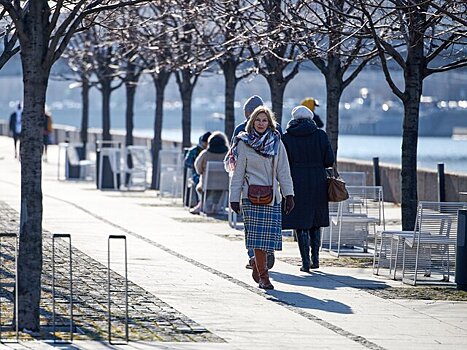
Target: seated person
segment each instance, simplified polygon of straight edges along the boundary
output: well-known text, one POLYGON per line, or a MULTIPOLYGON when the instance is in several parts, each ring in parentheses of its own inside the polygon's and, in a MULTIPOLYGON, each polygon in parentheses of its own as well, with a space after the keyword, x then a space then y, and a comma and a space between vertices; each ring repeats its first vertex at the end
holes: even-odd
MULTIPOLYGON (((193 214, 199 214, 201 210, 203 193, 202 191, 204 178, 203 174, 205 173, 208 161, 217 161, 222 162, 228 150, 228 141, 226 135, 219 131, 215 132, 209 137, 207 149, 203 150, 195 160, 195 169, 198 174, 200 174, 200 180, 196 188, 200 200, 196 206, 189 212, 193 214)), ((209 200, 213 204, 213 208, 209 212, 214 212, 221 195, 221 191, 210 191, 209 200)))
MULTIPOLYGON (((198 186, 200 176, 194 168, 194 164, 196 159, 203 150, 206 149, 207 145, 208 138, 211 136, 211 132, 207 132, 199 137, 199 141, 197 145, 189 149, 185 156, 184 163, 185 168, 192 169, 191 179, 195 188, 197 184, 198 186)), ((189 203, 190 208, 191 207, 197 204, 198 200, 196 192, 195 192, 192 200, 193 202, 193 198, 195 202, 192 206, 192 203, 189 203)))

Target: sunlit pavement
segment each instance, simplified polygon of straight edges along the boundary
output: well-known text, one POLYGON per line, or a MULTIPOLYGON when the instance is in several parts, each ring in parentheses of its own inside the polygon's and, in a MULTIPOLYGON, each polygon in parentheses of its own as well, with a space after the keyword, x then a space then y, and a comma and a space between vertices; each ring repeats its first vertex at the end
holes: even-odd
MULTIPOLYGON (((57 181, 57 146, 50 146, 47 164, 43 162, 44 229, 56 233, 71 233, 73 246, 103 264, 107 264, 107 241, 110 234, 126 235, 128 246, 128 274, 131 281, 159 298, 225 341, 225 343, 148 343, 130 342, 129 348, 185 349, 296 349, 312 347, 323 349, 400 349, 405 348, 418 349, 465 348, 467 344, 467 302, 461 302, 384 299, 367 292, 364 288, 379 288, 385 286, 401 286, 400 282, 372 276, 371 269, 324 267, 311 274, 301 273, 297 267, 277 259, 271 275, 275 290, 267 292, 258 289, 245 266, 247 255, 242 241, 224 238, 232 231, 226 222, 196 219, 184 209, 174 205, 169 199, 159 200, 153 191, 137 192, 98 191, 93 182, 57 181)), ((20 203, 20 163, 14 159, 12 139, 0 136, 0 200, 19 211, 20 203)), ((284 242, 284 248, 276 257, 299 257, 295 242, 284 242)), ((75 342, 77 347, 86 349, 109 348, 106 342, 75 342)), ((116 242, 114 270, 122 275, 121 251, 116 242)), ((35 348, 46 348, 53 345, 45 342, 28 342, 20 345, 35 348)), ((398 208, 387 209, 387 218, 397 219, 398 208)))

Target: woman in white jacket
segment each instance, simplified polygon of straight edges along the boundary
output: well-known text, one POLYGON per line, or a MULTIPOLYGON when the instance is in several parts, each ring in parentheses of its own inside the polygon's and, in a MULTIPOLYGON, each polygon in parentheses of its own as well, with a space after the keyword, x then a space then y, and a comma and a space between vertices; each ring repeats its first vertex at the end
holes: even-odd
POLYGON ((282 193, 286 198, 284 211, 287 215, 294 207, 293 194, 293 184, 285 148, 280 138, 280 134, 276 129, 276 124, 272 111, 263 106, 258 106, 251 115, 246 126, 246 131, 240 133, 235 137, 234 142, 225 160, 227 170, 233 172, 230 187, 230 206, 235 212, 240 213, 240 201, 244 219, 246 249, 254 249, 254 257, 250 262, 253 268, 253 279, 258 283, 260 288, 267 289, 274 289, 270 281, 267 266, 267 253, 282 249, 281 223, 282 217, 281 209, 282 193), (249 185, 272 186, 272 201, 267 204, 253 204, 248 197, 249 185))

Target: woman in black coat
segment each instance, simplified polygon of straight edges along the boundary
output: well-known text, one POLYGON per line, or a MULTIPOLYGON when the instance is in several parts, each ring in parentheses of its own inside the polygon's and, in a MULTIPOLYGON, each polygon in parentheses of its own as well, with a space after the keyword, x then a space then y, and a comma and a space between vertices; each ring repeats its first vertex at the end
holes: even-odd
POLYGON ((308 272, 310 268, 319 268, 320 228, 329 226, 329 216, 327 192, 327 178, 325 168, 333 166, 334 160, 334 155, 326 133, 317 127, 313 119, 313 112, 304 106, 296 106, 292 112, 292 118, 289 122, 285 133, 282 139, 287 152, 295 191, 295 209, 290 214, 282 216, 283 229, 295 229, 302 261, 301 271, 308 272), (311 264, 310 261, 310 246, 311 248, 311 264))

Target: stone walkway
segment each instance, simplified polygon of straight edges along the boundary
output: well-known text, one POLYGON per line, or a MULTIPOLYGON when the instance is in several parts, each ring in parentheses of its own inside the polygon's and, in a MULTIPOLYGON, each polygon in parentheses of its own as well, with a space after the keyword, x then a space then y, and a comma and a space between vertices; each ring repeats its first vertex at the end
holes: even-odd
MULTIPOLYGON (((96 190, 93 183, 56 181, 56 147, 49 148, 49 163, 43 163, 43 228, 52 233, 71 233, 74 249, 82 254, 76 265, 99 264, 105 269, 107 262, 107 240, 109 235, 126 235, 128 244, 129 276, 133 288, 148 292, 140 299, 158 306, 166 305, 182 320, 192 327, 201 327, 210 332, 199 334, 211 338, 197 342, 177 342, 173 341, 131 342, 128 347, 139 349, 300 349, 310 347, 325 349, 458 349, 467 347, 467 302, 411 299, 389 299, 367 291, 406 287, 399 282, 372 275, 371 270, 364 266, 359 267, 325 266, 310 274, 301 273, 295 264, 298 254, 296 243, 288 239, 284 240, 283 251, 277 253, 277 260, 271 275, 275 290, 267 292, 258 288, 251 278, 251 271, 245 269, 246 255, 243 242, 237 238, 242 233, 230 229, 225 222, 207 219, 194 219, 187 211, 171 202, 157 199, 154 192, 134 193, 96 190), (191 323, 179 315, 185 315, 191 323)), ((0 137, 0 170, 0 200, 18 212, 20 201, 19 163, 10 157, 11 140, 0 137)), ((104 341, 76 341, 73 346, 85 349, 109 349, 109 344, 104 341)), ((122 275, 123 267, 117 258, 122 256, 116 245, 112 268, 117 275, 122 275)), ((25 342, 18 345, 30 348, 49 348, 48 342, 25 342)), ((399 212, 396 208, 388 217, 399 212)))
MULTIPOLYGON (((130 281, 128 287, 128 312, 129 336, 131 340, 181 342, 224 342, 221 338, 217 337, 195 322, 171 307, 155 296, 130 281)), ((108 268, 72 246, 73 280, 73 327, 75 340, 108 340, 108 268)), ((68 340, 70 327, 69 308, 70 293, 69 282, 69 246, 68 239, 58 238, 55 242, 55 284, 57 340, 68 340)), ((45 230, 43 238, 43 265, 41 307, 41 334, 37 337, 44 340, 53 339, 52 272, 52 235, 45 230)), ((14 262, 14 240, 5 238, 2 244, 2 267, 0 271, 1 285, 0 296, 4 301, 2 305, 2 325, 9 325, 14 329, 12 316, 13 310, 14 262)), ((118 341, 124 340, 125 310, 124 278, 111 270, 111 284, 113 291, 111 300, 113 340, 118 341)), ((18 232, 19 214, 0 199, 0 232, 18 232)), ((23 339, 31 338, 26 334, 21 333, 23 339)), ((4 338, 14 334, 10 331, 4 338)))

